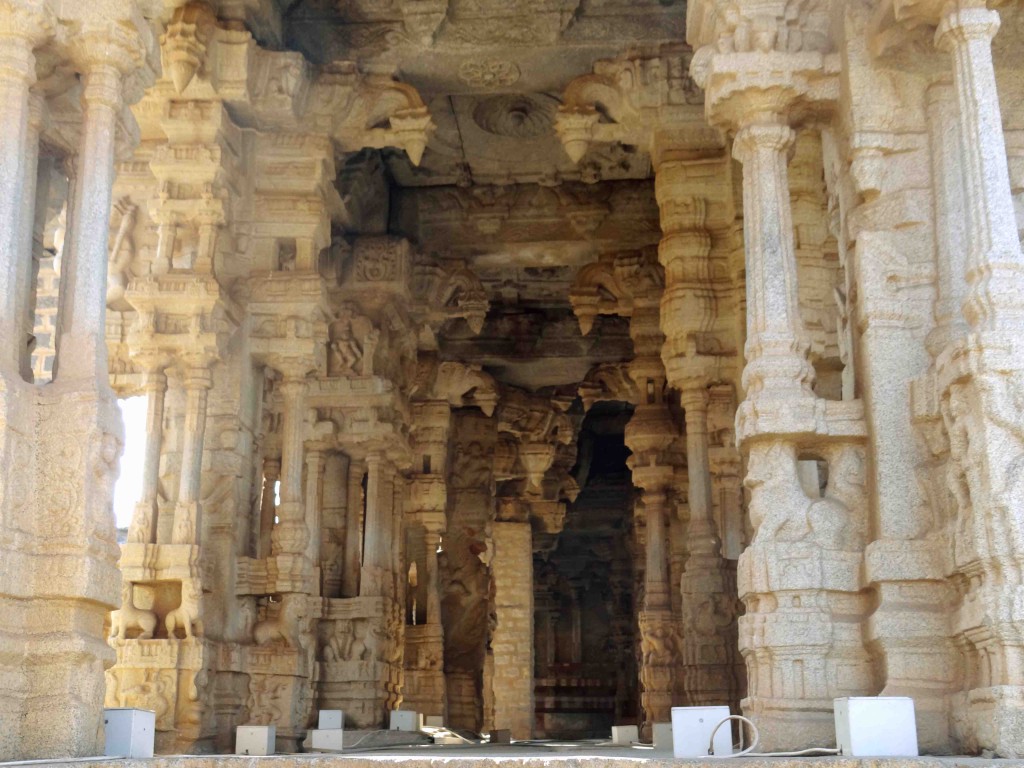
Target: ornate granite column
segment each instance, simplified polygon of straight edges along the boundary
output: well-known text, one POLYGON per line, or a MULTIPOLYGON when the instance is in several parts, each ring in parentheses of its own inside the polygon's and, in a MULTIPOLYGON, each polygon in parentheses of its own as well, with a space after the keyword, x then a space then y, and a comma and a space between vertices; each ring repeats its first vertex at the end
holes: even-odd
POLYGON ((935 197, 937 293, 935 305, 935 329, 928 335, 927 344, 932 357, 936 357, 949 342, 966 334, 967 326, 961 310, 966 299, 967 216, 961 132, 956 92, 948 78, 931 83, 926 92, 928 113, 929 141, 935 197))
POLYGON ((424 583, 426 618, 423 624, 406 627, 404 704, 425 714, 444 716, 446 698, 444 671, 444 636, 442 623, 437 549, 447 526, 447 461, 451 416, 451 407, 447 401, 429 400, 414 404, 412 426, 414 455, 419 455, 419 471, 413 473, 409 496, 410 509, 406 517, 413 530, 422 529, 424 583))
POLYGON ((959 0, 947 3, 936 32, 936 45, 951 53, 960 120, 961 144, 964 160, 965 199, 968 216, 968 244, 966 274, 969 289, 963 312, 973 330, 1003 330, 1009 323, 1024 320, 1024 295, 1021 291, 1024 262, 1016 224, 992 53, 991 42, 1000 26, 999 13, 987 9, 985 0, 959 0))
POLYGON ((28 266, 28 253, 22 251, 23 242, 21 236, 26 201, 35 199, 27 195, 29 180, 35 169, 29 167, 31 157, 37 156, 38 149, 30 146, 30 89, 36 78, 34 49, 50 34, 52 28, 47 5, 6 2, 0 4, 0 103, 5 104, 0 125, 0 278, 6 287, 0 293, 0 337, 9 340, 4 345, 0 364, 4 373, 14 376, 18 375, 26 341, 21 335, 23 275, 28 266))
POLYGON ((274 528, 271 538, 273 555, 289 562, 288 571, 300 579, 311 564, 300 562, 306 560, 306 549, 311 534, 305 518, 302 481, 303 477, 305 424, 304 411, 304 399, 307 387, 306 379, 286 374, 280 386, 283 399, 280 501, 277 512, 278 521, 274 528))
POLYGON ((963 694, 954 698, 954 706, 967 709, 967 726, 964 738, 966 749, 990 749, 1003 758, 1024 755, 1020 736, 1024 722, 1024 627, 1015 610, 1024 594, 1024 525, 1020 515, 1019 457, 1024 451, 1024 419, 1020 406, 1024 385, 1024 260, 1016 224, 991 44, 1000 24, 999 15, 980 0, 961 0, 944 5, 935 36, 938 47, 951 53, 959 114, 967 222, 966 297, 962 310, 970 330, 938 355, 936 365, 940 397, 950 445, 950 486, 959 491, 954 565, 960 581, 960 600, 953 623, 955 641, 969 662, 963 694))
POLYGON ((696 125, 688 133, 666 132, 657 141, 656 191, 661 213, 663 237, 659 247, 659 259, 665 269, 665 289, 662 297, 660 323, 666 340, 661 352, 669 384, 681 392, 681 404, 685 410, 689 517, 685 537, 689 549, 680 583, 682 612, 681 641, 682 687, 688 705, 728 702, 738 705, 739 685, 736 666, 739 660, 736 621, 735 568, 723 558, 720 537, 714 520, 708 438, 708 387, 713 380, 728 380, 730 360, 721 352, 731 346, 717 327, 719 297, 712 279, 713 227, 720 233, 729 229, 735 214, 732 203, 732 178, 726 152, 717 133, 696 125))
POLYGON ((107 254, 109 234, 109 217, 114 176, 114 142, 122 101, 122 74, 139 65, 141 59, 139 42, 122 27, 111 24, 105 31, 75 37, 73 44, 83 69, 83 126, 72 207, 68 212, 68 226, 62 270, 62 299, 58 330, 58 345, 54 379, 93 379, 105 381, 107 376, 107 357, 105 339, 107 254))
MULTIPOLYGON (((35 508, 24 517, 32 521, 36 545, 27 543, 19 550, 39 559, 35 565, 4 559, 27 592, 23 606, 33 673, 19 692, 25 702, 17 719, 28 735, 23 756, 96 754, 98 726, 104 695, 103 669, 113 663, 114 653, 100 638, 105 619, 118 602, 120 576, 116 567, 118 549, 110 504, 124 430, 108 378, 105 341, 107 248, 114 156, 114 134, 121 116, 123 75, 142 64, 143 43, 132 22, 108 20, 102 27, 84 27, 70 41, 70 54, 83 80, 83 113, 74 206, 69 212, 69 231, 63 267, 60 370, 53 385, 35 390, 35 467, 31 505, 35 508), (69 508, 68 493, 76 500, 69 508)), ((20 236, 20 221, 14 220, 13 229, 20 236)))
POLYGON ((640 299, 631 319, 630 332, 634 340, 635 358, 630 364, 629 374, 637 386, 639 402, 625 430, 625 443, 632 453, 628 460, 634 486, 643 490, 640 505, 645 518, 645 547, 644 596, 639 618, 641 661, 639 672, 641 687, 642 726, 647 735, 653 723, 669 723, 676 663, 678 659, 678 637, 671 606, 666 522, 674 474, 672 454, 674 440, 679 436, 666 402, 667 385, 663 365, 658 354, 663 339, 658 322, 660 291, 648 290, 647 295, 640 299))
POLYGON ((398 546, 393 525, 393 469, 386 457, 379 453, 371 453, 367 459, 367 477, 365 531, 365 546, 360 579, 360 596, 378 596, 392 598, 396 595, 393 568, 393 547, 398 546))
POLYGON ((813 398, 814 370, 807 358, 810 346, 802 327, 797 304, 797 268, 788 178, 788 155, 795 138, 794 132, 779 114, 753 112, 747 115, 734 140, 733 154, 743 165, 744 232, 746 246, 747 336, 743 377, 746 399, 740 408, 740 421, 777 415, 774 411, 813 398))
POLYGON ((178 495, 174 511, 174 519, 171 544, 199 545, 202 534, 200 491, 203 451, 206 423, 207 396, 212 384, 212 377, 207 364, 191 364, 186 370, 183 380, 186 395, 184 437, 178 495))
POLYGON ((307 549, 306 556, 316 568, 320 560, 323 494, 322 489, 324 476, 325 460, 324 452, 312 449, 306 453, 306 487, 305 500, 307 525, 311 533, 307 549))
POLYGON ((714 17, 705 0, 694 0, 687 38, 699 48, 690 71, 705 90, 706 112, 712 123, 734 131, 733 156, 742 163, 747 333, 742 383, 746 394, 736 419, 739 446, 748 455, 746 484, 750 491, 749 513, 756 535, 738 562, 737 584, 747 612, 739 621, 740 649, 747 664, 749 693, 742 703, 744 713, 756 719, 766 750, 793 750, 833 739, 833 697, 871 693, 875 684, 864 644, 862 624, 868 608, 860 580, 867 525, 863 403, 819 400, 812 389, 816 376, 808 357, 810 345, 799 313, 796 254, 787 160, 795 139, 794 127, 810 117, 825 119, 838 98, 838 59, 830 53, 830 31, 812 16, 800 17, 798 36, 785 43, 783 15, 741 6, 735 18, 714 17), (810 496, 799 482, 798 466, 812 459, 828 466, 828 487, 810 496), (759 31, 748 38, 735 34, 737 24, 759 31), (779 562, 800 562, 799 567, 779 568, 779 562))
POLYGON ((683 617, 681 650, 686 704, 692 706, 737 702, 739 686, 736 677, 737 645, 735 576, 722 557, 721 542, 713 516, 707 425, 708 392, 699 379, 681 391, 681 404, 685 410, 687 457, 689 518, 686 535, 689 552, 681 582, 683 617))

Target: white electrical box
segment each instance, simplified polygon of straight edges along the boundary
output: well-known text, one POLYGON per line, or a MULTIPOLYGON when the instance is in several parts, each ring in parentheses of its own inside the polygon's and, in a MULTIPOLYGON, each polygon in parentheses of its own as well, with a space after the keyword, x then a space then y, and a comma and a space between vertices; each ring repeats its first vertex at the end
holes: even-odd
POLYGON ((426 715, 424 718, 425 726, 439 728, 444 727, 444 718, 439 715, 426 715))
MULTIPOLYGON (((673 756, 678 758, 708 757, 712 732, 718 724, 730 716, 730 709, 726 706, 711 706, 709 707, 675 707, 671 708, 673 740, 673 756)), ((725 723, 714 734, 714 756, 733 755, 732 729, 730 723, 725 723)))
POLYGON ((135 758, 151 758, 154 754, 155 724, 155 711, 127 708, 104 709, 105 743, 104 756, 135 758))
POLYGON ((673 732, 671 723, 654 723, 652 726, 652 741, 655 752, 670 753, 673 751, 673 732))
POLYGON ((311 737, 311 748, 314 750, 343 751, 344 731, 341 729, 313 729, 310 731, 311 737))
POLYGON ((322 730, 341 729, 344 727, 344 714, 342 710, 320 710, 318 717, 318 728, 322 730))
POLYGON ((247 725, 236 727, 236 740, 235 755, 243 755, 267 756, 275 754, 276 730, 276 725, 247 725))
POLYGON ((423 726, 423 717, 421 713, 403 710, 394 710, 390 712, 389 730, 408 731, 412 732, 419 731, 423 726))
POLYGON ((834 699, 834 713, 837 744, 843 756, 866 757, 915 757, 919 755, 913 699, 908 697, 845 697, 834 699))
POLYGON ((612 731, 611 738, 613 745, 630 746, 633 742, 637 742, 639 738, 638 727, 635 725, 624 725, 620 726, 612 726, 612 731))

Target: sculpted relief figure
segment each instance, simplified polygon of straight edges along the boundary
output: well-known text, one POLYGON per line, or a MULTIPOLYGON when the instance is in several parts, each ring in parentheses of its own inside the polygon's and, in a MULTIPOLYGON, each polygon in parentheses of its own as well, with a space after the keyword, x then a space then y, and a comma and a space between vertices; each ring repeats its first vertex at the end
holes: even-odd
POLYGON ((276 616, 272 618, 268 617, 255 625, 253 632, 254 641, 259 646, 266 646, 276 643, 280 643, 289 648, 297 649, 302 647, 300 633, 305 615, 304 596, 300 594, 284 594, 281 599, 281 604, 276 616))
POLYGON ((129 631, 136 629, 141 630, 136 639, 152 639, 157 622, 157 618, 155 612, 136 607, 134 603, 134 589, 149 590, 151 596, 151 589, 136 585, 126 580, 122 585, 122 607, 112 612, 111 617, 111 627, 109 637, 112 640, 124 641, 129 631))
MULTIPOLYGON (((746 483, 753 495, 750 510, 755 532, 755 542, 813 542, 828 550, 855 550, 864 537, 863 524, 849 507, 837 496, 841 493, 850 494, 850 488, 843 485, 840 491, 827 492, 825 497, 818 499, 809 498, 798 481, 796 448, 792 445, 776 444, 761 450, 751 450, 746 483)), ((856 469, 850 466, 851 458, 843 456, 840 467, 833 468, 844 473, 842 480, 830 479, 830 489, 837 483, 856 483, 856 469)), ((863 479, 863 467, 859 473, 863 479)))
POLYGON ((194 636, 203 636, 200 608, 202 596, 202 590, 197 581, 193 579, 187 579, 182 582, 181 602, 178 607, 168 613, 165 619, 165 625, 168 637, 173 638, 177 636, 177 632, 182 632, 185 639, 190 639, 194 636))
POLYGON ((250 693, 247 703, 250 722, 258 724, 267 724, 281 722, 284 716, 284 702, 287 691, 288 679, 279 676, 259 675, 253 675, 250 679, 250 693))
POLYGON ((138 207, 127 197, 118 201, 113 210, 120 215, 119 226, 109 254, 107 285, 107 304, 111 309, 122 310, 131 308, 123 299, 130 279, 129 269, 136 254, 136 249, 133 234, 137 218, 138 207))
POLYGON ((352 305, 346 304, 339 310, 329 329, 328 375, 333 377, 364 376, 373 375, 373 359, 379 339, 379 333, 368 318, 358 313, 352 305))

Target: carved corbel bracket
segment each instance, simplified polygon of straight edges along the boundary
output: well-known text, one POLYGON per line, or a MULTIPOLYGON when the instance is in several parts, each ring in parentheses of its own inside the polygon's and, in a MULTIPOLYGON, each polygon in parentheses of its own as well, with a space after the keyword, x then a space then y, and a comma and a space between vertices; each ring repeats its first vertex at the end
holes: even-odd
POLYGON ((418 166, 436 125, 416 89, 407 84, 380 78, 367 78, 357 88, 350 108, 333 127, 331 134, 343 151, 357 151, 364 148, 396 147, 405 150, 413 164, 418 166))
POLYGON ((182 94, 196 75, 204 65, 209 41, 216 26, 216 18, 210 6, 205 2, 188 2, 175 10, 160 41, 165 72, 169 72, 171 79, 178 94, 182 94))
POLYGON ((569 295, 571 304, 580 326, 583 336, 589 334, 598 315, 615 315, 629 318, 633 313, 633 296, 623 282, 612 261, 598 261, 583 267, 578 273, 569 295))

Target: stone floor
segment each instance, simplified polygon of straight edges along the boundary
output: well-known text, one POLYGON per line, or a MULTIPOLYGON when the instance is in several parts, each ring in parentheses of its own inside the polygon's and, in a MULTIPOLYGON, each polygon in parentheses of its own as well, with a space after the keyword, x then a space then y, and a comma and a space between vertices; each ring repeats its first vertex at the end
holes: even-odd
MULTIPOLYGON (((402 768, 558 768, 637 768, 638 762, 653 768, 684 762, 694 768, 721 764, 718 760, 700 759, 680 761, 664 755, 654 755, 648 750, 614 747, 490 746, 471 745, 382 750, 352 754, 302 754, 259 757, 224 755, 194 756, 159 756, 146 760, 95 758, 4 763, 0 766, 76 766, 87 765, 91 768, 251 768, 332 768, 344 763, 344 768, 383 768, 382 764, 401 763, 402 768)), ((808 768, 813 765, 828 768, 986 768, 997 764, 999 768, 1024 768, 1024 760, 992 760, 974 757, 863 758, 825 757, 773 758, 753 756, 735 759, 743 762, 743 768, 808 768)))

